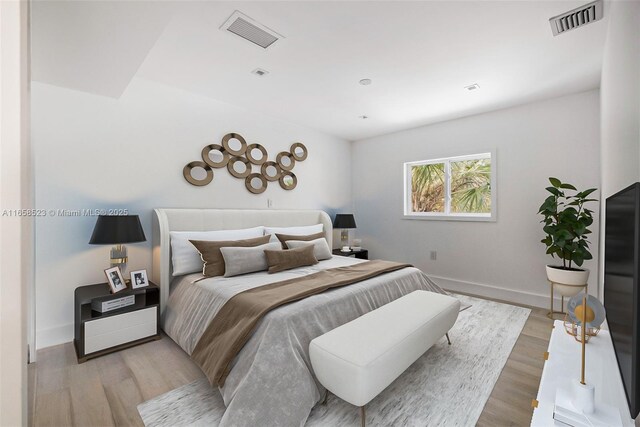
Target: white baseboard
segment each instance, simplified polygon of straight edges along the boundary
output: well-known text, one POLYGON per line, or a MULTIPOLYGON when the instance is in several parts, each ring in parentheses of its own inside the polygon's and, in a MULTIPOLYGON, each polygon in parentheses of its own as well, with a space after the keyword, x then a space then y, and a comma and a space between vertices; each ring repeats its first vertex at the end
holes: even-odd
POLYGON ((38 350, 49 347, 70 342, 74 340, 74 324, 68 324, 51 328, 36 330, 36 350, 38 350))
MULTIPOLYGON (((484 297, 536 307, 543 308, 549 310, 550 306, 550 295, 547 293, 535 293, 517 290, 503 288, 491 285, 463 281, 436 276, 429 275, 438 285, 447 290, 454 292, 466 293, 484 297)), ((560 311, 561 298, 557 295, 554 299, 554 310, 560 311)))

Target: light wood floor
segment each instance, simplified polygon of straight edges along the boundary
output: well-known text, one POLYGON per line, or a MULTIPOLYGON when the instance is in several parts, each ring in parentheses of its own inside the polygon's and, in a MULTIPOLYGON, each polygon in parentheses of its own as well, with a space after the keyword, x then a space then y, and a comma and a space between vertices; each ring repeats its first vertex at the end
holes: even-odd
MULTIPOLYGON (((72 344, 65 344, 38 351, 37 363, 30 366, 30 424, 34 426, 143 426, 136 407, 139 403, 191 382, 203 376, 200 370, 172 340, 165 336, 161 340, 148 343, 78 364, 72 344)), ((478 421, 478 426, 528 426, 532 415, 531 400, 536 396, 543 365, 543 354, 546 350, 550 336, 552 323, 546 316, 546 311, 534 308, 526 323, 478 421)))

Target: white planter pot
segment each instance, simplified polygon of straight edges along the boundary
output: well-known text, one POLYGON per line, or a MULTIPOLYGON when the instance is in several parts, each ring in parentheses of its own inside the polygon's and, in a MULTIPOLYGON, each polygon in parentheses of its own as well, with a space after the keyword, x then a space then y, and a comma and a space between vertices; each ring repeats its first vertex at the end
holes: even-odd
POLYGON ((588 269, 574 270, 565 270, 547 265, 546 269, 548 280, 555 283, 554 290, 564 296, 569 297, 577 294, 583 289, 582 286, 586 284, 588 281, 590 271, 588 269))

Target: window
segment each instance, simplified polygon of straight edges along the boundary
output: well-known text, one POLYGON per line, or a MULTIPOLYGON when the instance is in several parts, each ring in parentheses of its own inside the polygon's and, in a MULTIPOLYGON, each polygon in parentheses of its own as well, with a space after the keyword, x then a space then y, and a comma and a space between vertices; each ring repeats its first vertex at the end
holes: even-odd
POLYGON ((492 220, 495 218, 495 170, 492 161, 495 157, 490 153, 404 163, 405 187, 405 204, 404 213, 406 217, 426 219, 492 220))

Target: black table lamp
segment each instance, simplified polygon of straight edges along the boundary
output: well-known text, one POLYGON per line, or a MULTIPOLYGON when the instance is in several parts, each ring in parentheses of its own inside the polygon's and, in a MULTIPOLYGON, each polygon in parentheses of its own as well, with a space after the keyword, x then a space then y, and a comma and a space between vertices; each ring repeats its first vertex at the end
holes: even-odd
POLYGON ((127 254, 127 250, 123 243, 133 243, 147 241, 142 227, 138 215, 126 215, 120 216, 100 215, 96 222, 89 244, 115 244, 110 253, 110 262, 111 266, 119 266, 124 275, 128 259, 127 254))
POLYGON ((356 224, 355 219, 353 214, 336 214, 333 225, 334 228, 338 229, 342 229, 341 234, 341 238, 342 250, 347 251, 349 250, 349 242, 348 244, 349 236, 349 229, 356 229, 356 224))

